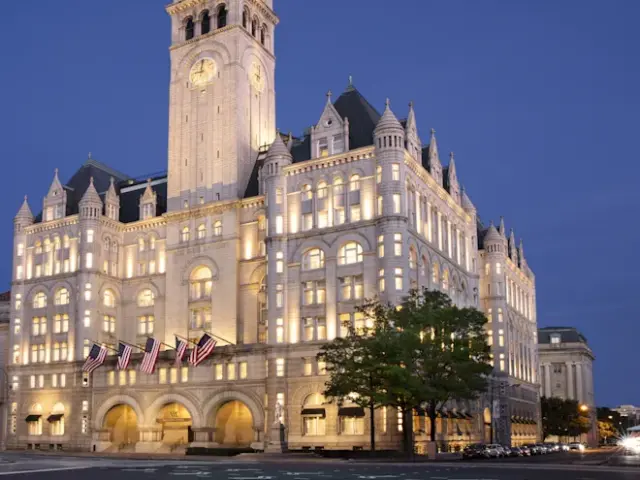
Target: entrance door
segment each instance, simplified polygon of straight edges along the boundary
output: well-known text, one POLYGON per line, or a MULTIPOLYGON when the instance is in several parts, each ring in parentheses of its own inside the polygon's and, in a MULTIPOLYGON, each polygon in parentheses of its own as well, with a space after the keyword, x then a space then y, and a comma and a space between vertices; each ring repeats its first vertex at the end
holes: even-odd
POLYGON ((242 447, 249 446, 253 441, 254 436, 252 415, 248 407, 240 401, 235 400, 224 404, 217 410, 215 425, 216 430, 215 437, 215 441, 220 444, 226 446, 242 447))

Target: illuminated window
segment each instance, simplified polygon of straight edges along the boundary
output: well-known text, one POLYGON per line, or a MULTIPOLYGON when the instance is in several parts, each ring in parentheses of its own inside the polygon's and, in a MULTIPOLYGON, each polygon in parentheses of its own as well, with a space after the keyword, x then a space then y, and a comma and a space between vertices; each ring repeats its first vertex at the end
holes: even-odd
POLYGON ((54 304, 57 305, 65 305, 69 304, 70 299, 69 292, 66 288, 59 288, 55 293, 54 300, 54 304))
POLYGON ((410 247, 409 252, 409 268, 414 271, 417 267, 417 255, 416 250, 412 247, 410 247))
POLYGON ((85 267, 88 269, 93 268, 93 254, 89 252, 90 253, 86 253, 85 262, 85 267))
POLYGON ((204 239, 206 236, 206 227, 204 224, 200 224, 197 228, 197 238, 200 239, 204 239))
POLYGON ((115 371, 109 371, 107 374, 107 383, 110 387, 111 386, 115 385, 115 371))
POLYGON ((189 373, 188 367, 184 366, 186 367, 181 367, 181 373, 180 377, 181 383, 185 383, 188 382, 188 371, 189 373))
POLYGON ((138 250, 139 252, 143 252, 145 249, 145 241, 143 238, 139 238, 138 241, 138 250))
POLYGON ((115 295, 113 291, 109 289, 108 289, 104 291, 103 296, 103 306, 111 308, 115 308, 116 304, 116 300, 115 295))
POLYGON ((358 204, 354 204, 350 206, 350 221, 352 222, 356 222, 361 220, 361 206, 358 204))
POLYGON ((285 373, 285 359, 283 358, 277 358, 276 361, 276 376, 279 377, 284 377, 285 373))
POLYGON ((313 214, 311 213, 306 213, 302 215, 302 230, 305 231, 311 230, 313 227, 313 214))
POLYGON ((54 333, 64 333, 68 332, 69 328, 69 314, 56 314, 54 317, 54 333))
POLYGON ((283 190, 280 188, 276 188, 275 193, 275 200, 276 204, 282 204, 283 202, 283 190))
POLYGON ((33 303, 33 307, 34 309, 45 308, 47 305, 47 295, 43 292, 39 292, 34 296, 33 303))
POLYGON ((166 384, 167 382, 167 369, 165 368, 160 368, 158 371, 158 382, 161 384, 166 384))
POLYGON ((385 290, 385 286, 384 269, 379 269, 378 276, 378 288, 380 292, 384 292, 385 290))
POLYGON ((109 333, 115 333, 115 318, 114 316, 104 315, 103 318, 103 331, 109 333))
POLYGON ((277 318, 276 321, 276 343, 284 343, 284 320, 281 318, 277 318))
POLYGON ((276 273, 283 273, 284 269, 284 267, 283 252, 277 252, 276 255, 276 273))
POLYGON ((327 183, 323 181, 322 181, 318 183, 317 188, 317 197, 318 199, 322 199, 327 197, 327 183))
POLYGON ((302 186, 301 193, 301 199, 302 201, 311 200, 313 197, 313 193, 310 184, 306 184, 302 186))
POLYGON ((174 384, 178 383, 178 369, 176 368, 172 368, 170 369, 169 370, 169 383, 174 384))
POLYGON ((382 166, 378 165, 377 167, 376 165, 376 183, 381 183, 382 179, 382 166))
POLYGON ((323 408, 325 401, 324 397, 321 394, 315 393, 306 397, 303 404, 303 435, 308 436, 321 436, 326 434, 326 419, 324 413, 319 413, 323 408))
POLYGON ((339 278, 340 288, 340 300, 345 301, 355 300, 359 300, 363 298, 363 292, 364 288, 363 283, 363 275, 356 275, 354 276, 348 276, 339 278))
POLYGON ((383 235, 379 235, 378 238, 378 256, 379 258, 383 258, 384 256, 384 237, 383 235))
POLYGON ((84 323, 84 327, 90 327, 91 321, 91 315, 89 310, 85 310, 84 314, 84 318, 83 323, 84 323))
POLYGON ((560 334, 554 334, 550 336, 550 340, 551 344, 557 344, 561 343, 561 338, 560 334))
POLYGON ((304 341, 309 341, 326 340, 326 319, 323 317, 307 317, 303 319, 302 324, 302 328, 304 336, 304 341))
POLYGON ((360 176, 357 174, 355 174, 350 177, 349 186, 349 191, 359 191, 360 189, 360 176))
POLYGON ((399 181, 400 179, 400 165, 397 163, 393 163, 392 166, 392 180, 395 181, 399 181))
POLYGON ((190 238, 190 232, 188 227, 186 226, 182 228, 181 233, 181 242, 184 243, 188 242, 190 238))
POLYGON ((502 268, 501 263, 496 263, 496 274, 501 274, 502 272, 502 268))
POLYGON ((276 307, 278 308, 282 308, 283 306, 284 293, 282 284, 278 284, 277 286, 276 284, 276 307))
MULTIPOLYGON (((18 293, 16 294, 15 295, 15 300, 14 307, 16 310, 20 310, 22 306, 22 294, 18 293)), ((39 308, 37 307, 36 307, 34 304, 34 308, 39 308)))
POLYGON ((214 222, 213 231, 214 236, 218 237, 222 236, 222 222, 218 220, 219 221, 214 222))
POLYGON ((227 380, 235 380, 236 378, 236 365, 233 363, 228 363, 227 366, 227 380))
POLYGON ((87 243, 93 243, 94 239, 94 231, 90 229, 86 231, 86 237, 87 243))
POLYGON ((329 154, 328 142, 327 138, 322 138, 318 140, 318 156, 321 157, 327 157, 329 154))
POLYGON ((498 331, 499 337, 499 345, 500 347, 504 347, 504 331, 503 329, 499 329, 498 331))
POLYGON ((207 266, 199 266, 191 272, 190 281, 190 298, 192 301, 210 297, 212 288, 212 272, 207 266))
POLYGON ((396 291, 402 291, 403 289, 403 269, 401 268, 395 268, 394 271, 394 279, 395 287, 396 291))
POLYGON ((402 256, 403 244, 402 234, 400 233, 395 233, 394 236, 394 255, 397 257, 402 256))
POLYGON ((311 376, 313 373, 313 365, 311 360, 309 359, 304 359, 303 374, 305 376, 311 376))
POLYGON ((382 196, 378 196, 377 199, 377 207, 378 215, 382 215, 383 213, 383 198, 382 196))
POLYGON ((439 282, 439 265, 435 262, 432 267, 432 285, 437 286, 439 282))
POLYGON ((320 375, 326 375, 327 373, 326 366, 326 362, 319 360, 317 362, 317 374, 320 375))
POLYGON ((155 301, 155 297, 153 292, 149 289, 145 289, 140 292, 138 296, 137 303, 139 307, 149 307, 154 305, 155 301))
POLYGON ((150 335, 154 333, 155 316, 151 315, 146 315, 138 317, 138 335, 150 335))
POLYGON ((47 317, 34 317, 32 320, 32 336, 38 336, 45 335, 47 330, 47 317))
POLYGON ((346 265, 350 264, 359 263, 363 261, 363 251, 362 247, 359 243, 351 241, 347 243, 340 248, 338 254, 338 265, 346 265))
POLYGON ((283 232, 283 218, 281 215, 277 215, 275 221, 276 219, 275 226, 276 224, 275 230, 276 228, 276 234, 282 234, 283 232))
POLYGON ((400 214, 401 212, 401 195, 399 194, 393 194, 393 213, 396 214, 400 214))
POLYGON ((240 362, 239 365, 239 378, 242 379, 246 379, 248 375, 248 369, 247 362, 240 362))
POLYGON ((312 249, 308 250, 303 254, 302 265, 303 270, 313 270, 317 269, 324 268, 325 264, 324 253, 323 251, 317 248, 312 249))
POLYGON ((221 364, 216 364, 215 367, 215 379, 218 380, 223 380, 223 365, 221 364))
POLYGON ((89 402, 87 400, 83 400, 82 403, 82 412, 87 412, 89 409, 89 402))
POLYGON ((503 321, 503 312, 502 308, 498 308, 498 322, 502 323, 503 321))

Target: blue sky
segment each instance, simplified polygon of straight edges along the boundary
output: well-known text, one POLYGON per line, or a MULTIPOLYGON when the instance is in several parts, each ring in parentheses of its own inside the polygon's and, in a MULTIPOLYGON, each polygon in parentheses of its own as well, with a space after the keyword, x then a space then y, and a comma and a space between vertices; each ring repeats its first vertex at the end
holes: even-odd
MULTIPOLYGON (((429 128, 436 128, 441 155, 454 150, 458 174, 485 222, 503 215, 518 237, 523 237, 526 255, 536 274, 539 325, 576 325, 587 337, 597 357, 595 365, 596 398, 599 404, 640 403, 640 386, 636 375, 640 328, 637 302, 640 240, 637 135, 640 101, 639 29, 640 2, 619 0, 612 2, 584 0, 542 1, 322 0, 274 0, 281 22, 276 31, 277 77, 277 124, 282 130, 300 133, 319 118, 328 89, 339 95, 352 74, 356 87, 381 111, 388 96, 398 117, 406 115, 408 101, 414 101, 421 137, 427 141, 429 128)), ((38 210, 57 166, 64 182, 82 164, 90 150, 95 158, 135 176, 166 169, 167 150, 168 69, 169 19, 163 9, 168 0, 57 0, 33 0, 29 2, 7 2, 0 17, 0 40, 5 47, 0 85, 0 153, 8 182, 0 191, 1 248, 0 283, 9 288, 11 268, 12 219, 26 193, 34 210, 38 210)))

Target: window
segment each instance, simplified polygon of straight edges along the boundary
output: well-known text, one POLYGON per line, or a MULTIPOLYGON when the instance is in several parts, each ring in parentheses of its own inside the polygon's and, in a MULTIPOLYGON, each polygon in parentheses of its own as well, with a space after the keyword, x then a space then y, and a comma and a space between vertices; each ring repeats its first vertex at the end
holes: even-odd
POLYGON ((329 155, 328 140, 327 138, 322 138, 318 140, 318 156, 321 157, 326 157, 329 155))
POLYGON ((87 412, 89 409, 89 402, 87 400, 83 400, 82 403, 82 412, 87 412))
POLYGON ((207 298, 211 296, 212 282, 212 272, 207 266, 200 266, 193 270, 190 279, 190 298, 192 301, 207 298))
POLYGON ((409 252, 409 268, 414 271, 417 267, 417 255, 416 250, 412 247, 410 247, 409 252))
POLYGON ((557 344, 561 343, 561 335, 557 334, 553 334, 552 336, 551 334, 550 340, 551 344, 557 344))
POLYGON ((190 17, 186 19, 185 26, 185 40, 189 40, 193 38, 194 36, 194 24, 193 19, 190 17))
POLYGON ((381 183, 382 179, 382 166, 378 165, 377 167, 376 165, 376 183, 381 183))
POLYGON ((327 373, 326 366, 326 362, 319 360, 317 363, 317 374, 320 375, 326 375, 327 373))
POLYGON ((449 273, 447 269, 443 272, 442 279, 442 288, 444 291, 448 291, 450 287, 449 277, 449 273))
POLYGON ((47 317, 34 317, 32 320, 32 336, 40 336, 46 334, 47 326, 47 317))
POLYGON ((307 317, 303 319, 303 328, 304 340, 307 341, 326 340, 326 319, 323 317, 307 317))
POLYGON ((221 364, 216 364, 215 367, 215 379, 218 380, 223 380, 223 365, 221 364))
POLYGON ((284 377, 285 373, 285 359, 283 358, 277 358, 276 361, 276 376, 279 377, 284 377))
POLYGON ((248 376, 248 367, 247 362, 240 362, 239 365, 239 378, 242 379, 246 379, 248 376))
POLYGON ((276 284, 276 307, 278 308, 282 308, 283 306, 283 297, 284 293, 283 290, 283 286, 282 284, 278 284, 277 286, 276 284))
POLYGON ((380 292, 384 292, 385 290, 385 284, 384 269, 379 269, 378 276, 378 288, 380 292))
POLYGON ((399 194, 393 194, 393 213, 396 214, 400 214, 401 212, 401 195, 399 194))
POLYGON ((201 24, 201 34, 206 34, 210 32, 210 28, 211 24, 209 12, 210 11, 206 10, 202 12, 200 24, 201 24))
POLYGON ((313 373, 313 365, 311 359, 304 359, 303 374, 305 376, 311 376, 313 373))
POLYGON ((351 241, 347 243, 341 247, 338 253, 338 265, 346 265, 363 262, 363 251, 362 247, 359 243, 351 241))
POLYGON ((303 434, 307 436, 318 436, 325 435, 326 431, 325 423, 326 421, 324 413, 318 413, 322 410, 325 402, 323 396, 317 393, 315 393, 308 396, 305 400, 303 406, 303 434))
POLYGON ((326 294, 325 281, 323 280, 321 281, 311 281, 303 282, 303 305, 319 305, 325 303, 325 292, 326 294))
POLYGON ((33 303, 33 307, 34 309, 45 308, 47 305, 47 295, 43 292, 39 292, 34 296, 33 303))
POLYGON ((178 383, 178 369, 176 368, 172 368, 170 369, 169 370, 169 383, 174 384, 178 383))
POLYGON ((91 253, 86 253, 85 262, 85 266, 88 270, 89 269, 93 268, 93 254, 91 253))
POLYGON ((226 26, 227 24, 227 10, 225 5, 223 4, 218 8, 217 17, 217 28, 222 28, 226 26))
POLYGON ((339 278, 340 288, 340 298, 342 301, 359 300, 363 298, 363 275, 356 275, 354 276, 348 276, 339 278))
POLYGON ((190 237, 190 232, 188 227, 186 226, 182 228, 181 233, 181 241, 182 243, 186 243, 189 241, 190 237))
POLYGON ((314 248, 306 251, 303 255, 302 266, 304 270, 313 270, 317 269, 324 268, 325 265, 324 252, 318 248, 314 248))
POLYGON ((129 384, 131 385, 135 385, 136 381, 136 370, 129 370, 129 384))
POLYGON ((145 251, 145 249, 146 247, 144 238, 139 238, 138 241, 138 251, 141 252, 145 251))
POLYGON ((55 293, 54 300, 54 304, 57 305, 65 305, 69 304, 70 299, 69 296, 69 291, 65 288, 59 288, 55 293))
POLYGON ((167 369, 165 368, 160 368, 158 371, 158 382, 161 384, 166 384, 167 382, 167 369))
POLYGON ((85 310, 84 315, 84 319, 83 321, 84 327, 90 327, 91 319, 91 317, 90 310, 85 310))
POLYGON ((358 204, 354 204, 350 206, 350 221, 352 222, 356 222, 361 220, 361 206, 358 204))
POLYGON ((114 316, 104 315, 103 318, 103 331, 109 333, 115 333, 115 318, 114 316))
POLYGON ((235 380, 236 378, 236 365, 233 363, 228 363, 227 366, 227 380, 235 380))
POLYGON ((243 10, 242 17, 242 25, 244 28, 248 28, 249 20, 249 15, 250 15, 247 9, 246 8, 243 10))
POLYGON ((311 213, 306 213, 302 215, 302 230, 305 231, 311 230, 313 227, 313 214, 311 213))
POLYGON ((68 332, 69 328, 69 314, 56 314, 54 317, 54 333, 64 333, 68 332))
POLYGON ((211 311, 210 307, 203 307, 201 308, 195 308, 190 310, 190 329, 208 329, 211 325, 211 311))
POLYGON ((355 174, 351 176, 349 184, 349 191, 359 191, 360 189, 360 176, 357 174, 355 174))
POLYGON ((83 358, 85 359, 89 356, 91 345, 90 340, 88 339, 84 339, 83 344, 83 358))
MULTIPOLYGON (((22 306, 22 295, 19 293, 18 292, 15 296, 15 302, 14 307, 16 310, 20 310, 22 306)), ((35 300, 34 302, 34 308, 38 308, 39 307, 35 307, 35 300)))
POLYGON ((327 183, 323 181, 322 181, 318 183, 317 188, 317 198, 319 199, 323 199, 327 197, 327 183))
POLYGON ((437 286, 439 282, 439 265, 435 262, 432 267, 432 285, 437 286))
POLYGON ((502 272, 502 268, 501 263, 496 263, 496 274, 501 274, 502 272))
POLYGON ((92 291, 91 293, 92 286, 90 283, 86 283, 85 286, 85 294, 84 292, 85 301, 90 301, 92 296, 92 291))
POLYGON ((276 204, 282 204, 283 202, 283 192, 282 188, 276 188, 275 193, 275 200, 276 204))
POLYGON ((402 291, 403 289, 403 269, 401 268, 395 268, 394 271, 394 282, 396 291, 402 291))
POLYGON ((378 196, 377 199, 377 209, 378 215, 382 215, 383 213, 383 198, 382 196, 378 196))
POLYGON ((284 269, 284 267, 283 252, 277 252, 276 255, 276 273, 283 273, 284 269))
POLYGON ((149 307, 154 305, 155 301, 155 297, 153 292, 149 289, 145 289, 140 292, 138 296, 137 303, 139 307, 149 307))
POLYGON ((276 321, 276 343, 284 343, 284 322, 283 318, 277 318, 276 321))
POLYGON ((206 236, 206 227, 204 224, 200 224, 197 228, 197 238, 200 239, 204 239, 206 236))
POLYGON ((276 216, 276 223, 275 221, 276 229, 276 234, 282 234, 283 232, 283 218, 281 215, 277 215, 279 216, 276 216))
POLYGON ((397 258, 398 257, 402 256, 403 244, 402 234, 400 233, 395 233, 394 236, 394 254, 397 258))
POLYGON ((180 379, 181 383, 187 383, 188 381, 188 374, 189 370, 188 367, 184 366, 186 367, 181 367, 180 379))
POLYGON ((503 322, 503 312, 502 308, 498 308, 498 322, 501 323, 503 322))
POLYGON ((354 417, 340 416, 340 433, 344 435, 364 435, 364 418, 358 417, 354 417))
POLYGON ((42 411, 42 407, 38 403, 29 411, 35 415, 29 415, 29 419, 33 418, 33 420, 27 422, 28 428, 28 435, 33 436, 39 436, 43 434, 43 420, 41 415, 42 411))
POLYGON ((93 243, 94 241, 94 231, 91 229, 90 229, 86 231, 86 239, 87 243, 93 243))
POLYGON ((214 222, 213 231, 214 236, 218 237, 222 236, 222 222, 218 220, 219 221, 214 222))
POLYGON ((303 201, 312 200, 313 196, 313 193, 310 184, 306 184, 302 186, 301 191, 301 200, 303 201))
POLYGON ((126 385, 127 381, 127 372, 123 370, 122 370, 118 372, 118 384, 121 386, 126 385))
POLYGON ((400 165, 397 163, 393 163, 392 166, 392 180, 395 181, 399 181, 400 179, 400 165))
POLYGON ((155 317, 152 315, 146 315, 138 317, 138 335, 150 335, 154 333, 154 329, 155 317))
POLYGON ((103 305, 106 307, 111 308, 115 308, 116 304, 116 302, 115 295, 113 291, 109 289, 107 289, 103 294, 103 305))
POLYGON ((499 337, 499 345, 500 347, 504 347, 504 331, 503 329, 499 329, 498 331, 499 337))

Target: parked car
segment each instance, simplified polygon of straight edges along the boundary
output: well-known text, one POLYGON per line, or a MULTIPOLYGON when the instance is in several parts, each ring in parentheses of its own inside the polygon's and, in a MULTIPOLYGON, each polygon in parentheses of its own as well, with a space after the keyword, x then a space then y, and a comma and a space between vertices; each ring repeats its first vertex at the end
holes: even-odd
POLYGON ((530 454, 533 455, 538 455, 542 454, 542 452, 540 448, 537 444, 528 444, 524 446, 526 447, 530 450, 530 454))
POLYGON ((560 451, 565 452, 569 451, 569 445, 565 443, 559 443, 560 451))
POLYGON ((486 444, 473 444, 465 447, 462 453, 463 459, 488 458, 490 457, 490 454, 486 444))
POLYGON ((506 455, 502 446, 498 444, 490 444, 486 446, 489 453, 489 457, 492 458, 496 458, 503 457, 506 455))
POLYGON ((531 451, 529 447, 525 445, 523 445, 519 447, 522 452, 522 456, 530 456, 532 455, 531 451))
POLYGON ((521 447, 516 446, 514 447, 510 447, 510 455, 508 455, 512 457, 516 457, 525 456, 521 447))
POLYGON ((539 449, 541 454, 546 454, 550 453, 550 451, 546 445, 542 443, 539 443, 535 445, 537 445, 539 449))
POLYGON ((576 450, 581 452, 585 450, 585 445, 579 442, 571 442, 573 443, 569 443, 569 450, 576 450))
POLYGON ((560 449, 559 444, 551 442, 547 442, 545 443, 544 444, 546 448, 547 448, 550 453, 552 452, 556 452, 560 451, 560 449))

